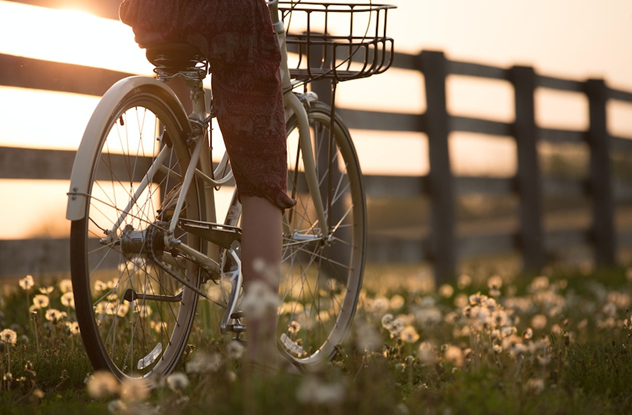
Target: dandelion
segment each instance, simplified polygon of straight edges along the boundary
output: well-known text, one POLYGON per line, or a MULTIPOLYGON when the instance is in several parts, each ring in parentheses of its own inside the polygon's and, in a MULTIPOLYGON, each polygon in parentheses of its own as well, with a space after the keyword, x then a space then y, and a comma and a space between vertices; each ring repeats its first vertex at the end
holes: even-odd
POLYGON ((290 322, 290 323, 288 326, 288 332, 292 334, 297 334, 301 327, 301 324, 294 320, 290 322))
POLYGON ((326 404, 329 405, 334 405, 341 402, 344 398, 345 394, 345 387, 341 382, 327 383, 313 376, 309 376, 304 378, 297 390, 297 400, 302 403, 310 403, 320 405, 326 404))
POLYGON ((390 309, 393 310, 398 310, 403 307, 405 303, 405 299, 400 295, 397 294, 390 298, 390 309))
POLYGON ((461 367, 464 362, 464 358, 462 350, 458 347, 453 345, 446 345, 444 352, 444 359, 452 364, 457 367, 461 367))
POLYGON ((52 286, 48 286, 50 287, 43 287, 39 288, 39 291, 43 294, 48 295, 54 291, 54 287, 52 286))
POLYGON ((523 334, 523 338, 526 340, 530 340, 533 336, 533 331, 531 328, 527 328, 524 332, 523 334))
POLYGON ((61 297, 61 304, 69 308, 75 308, 74 296, 72 292, 65 292, 61 297))
POLYGON ((432 343, 428 342, 422 342, 419 347, 418 356, 421 362, 428 364, 434 364, 436 361, 436 354, 435 347, 432 343))
POLYGON ((80 330, 78 322, 74 321, 67 321, 65 324, 68 331, 71 335, 75 335, 80 333, 80 330))
POLYGON ((249 289, 244 298, 242 305, 245 314, 250 318, 259 319, 271 313, 277 313, 279 302, 278 295, 272 291, 268 285, 262 281, 255 281, 250 284, 249 289))
POLYGON ((498 275, 493 275, 488 279, 487 284, 489 289, 492 290, 499 290, 502 286, 503 282, 502 278, 498 275))
POLYGON ((402 330, 400 334, 400 338, 403 342, 408 343, 416 343, 419 339, 419 335, 415 329, 414 327, 409 325, 410 326, 407 326, 403 329, 402 330))
POLYGON ((59 321, 67 316, 67 314, 66 313, 56 309, 50 309, 46 310, 45 316, 46 320, 50 321, 54 323, 59 321))
POLYGON ((72 291, 72 281, 69 279, 64 279, 60 281, 59 286, 62 293, 67 293, 72 291))
POLYGON ((527 381, 526 388, 527 391, 536 395, 540 394, 544 390, 545 386, 545 383, 543 379, 539 378, 532 378, 527 381))
POLYGON ((185 389, 189 384, 189 380, 185 373, 180 372, 176 372, 167 377, 166 381, 169 388, 173 391, 179 391, 185 389))
POLYGON ((92 375, 86 380, 88 394, 95 399, 102 399, 119 393, 120 389, 119 382, 111 372, 103 371, 99 371, 92 375))
POLYGON ((242 343, 236 340, 233 340, 227 344, 226 350, 228 358, 230 359, 237 360, 241 359, 244 353, 245 349, 242 343))
POLYGON ((1 341, 6 344, 11 345, 15 345, 17 341, 17 333, 13 330, 9 329, 5 329, 0 332, 0 341, 1 341))
POLYGON ((213 373, 218 371, 222 364, 222 357, 218 354, 212 354, 198 353, 188 362, 186 364, 186 372, 190 374, 191 373, 213 373))
POLYGON ((539 314, 533 317, 531 321, 531 325, 534 329, 539 330, 543 329, 546 327, 547 323, 547 318, 545 315, 539 314))
POLYGON ((451 297, 454 293, 454 289, 451 285, 447 284, 442 284, 439 288, 438 292, 441 297, 446 298, 446 299, 451 297))
POLYGON ((33 287, 34 283, 33 277, 30 275, 28 275, 22 279, 19 280, 19 286, 26 291, 30 290, 33 287))
POLYGON ((382 342, 382 338, 379 333, 373 325, 365 321, 359 321, 356 325, 356 346, 360 352, 377 351, 380 346, 382 342))
POLYGON ((391 326, 394 319, 394 316, 391 314, 386 314, 382 317, 381 322, 382 326, 387 329, 389 329, 391 326))
POLYGON ((150 392, 150 384, 148 380, 140 378, 136 379, 126 378, 123 382, 121 386, 121 390, 120 394, 121 398, 124 402, 133 403, 145 401, 148 397, 150 392))
POLYGON ((40 309, 48 307, 50 303, 50 299, 47 295, 39 294, 34 296, 33 301, 33 305, 36 309, 40 309))
POLYGON ((472 282, 472 277, 466 274, 462 274, 458 277, 457 281, 457 285, 459 289, 463 289, 468 287, 472 282))
POLYGON ((94 284, 95 291, 103 291, 107 289, 108 288, 106 283, 100 280, 96 280, 94 284))

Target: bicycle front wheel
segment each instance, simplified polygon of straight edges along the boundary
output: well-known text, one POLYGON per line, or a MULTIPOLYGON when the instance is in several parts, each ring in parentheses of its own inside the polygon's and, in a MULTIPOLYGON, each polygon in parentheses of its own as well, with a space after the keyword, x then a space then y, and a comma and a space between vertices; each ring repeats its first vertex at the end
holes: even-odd
MULTIPOLYGON (((178 101, 164 89, 149 82, 128 90, 120 99, 103 99, 95 111, 91 123, 104 126, 86 130, 82 143, 98 140, 97 150, 93 160, 83 163, 84 169, 73 174, 85 174, 90 179, 87 194, 75 196, 86 198, 85 216, 71 224, 71 269, 77 316, 83 341, 88 355, 95 369, 112 371, 119 379, 166 375, 174 369, 185 348, 195 313, 201 276, 199 267, 174 252, 167 252, 164 242, 172 212, 190 156, 189 151, 184 142, 190 131, 188 120, 178 101)), ((203 220, 203 199, 197 184, 193 182, 186 196, 184 215, 189 219, 203 220)), ((174 236, 195 249, 200 249, 200 239, 177 230, 174 236)))
POLYGON ((336 346, 342 342, 350 327, 356 308, 363 275, 366 232, 366 204, 362 176, 357 155, 349 131, 338 117, 332 123, 330 107, 320 102, 311 104, 308 114, 312 139, 312 147, 316 160, 316 174, 320 196, 324 208, 325 232, 319 218, 312 195, 307 186, 302 150, 299 144, 298 121, 295 115, 287 122, 288 136, 288 165, 289 169, 288 190, 297 203, 296 207, 285 212, 284 223, 283 254, 278 332, 279 344, 282 353, 293 362, 308 367, 329 361, 335 353, 336 346))

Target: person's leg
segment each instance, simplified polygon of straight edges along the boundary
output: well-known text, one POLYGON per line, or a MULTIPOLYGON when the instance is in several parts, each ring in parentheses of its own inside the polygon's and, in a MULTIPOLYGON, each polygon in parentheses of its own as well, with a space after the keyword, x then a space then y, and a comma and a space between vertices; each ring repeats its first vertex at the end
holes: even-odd
MULTIPOLYGON (((282 228, 282 210, 264 198, 255 196, 242 196, 242 240, 241 244, 244 281, 246 288, 252 287, 254 282, 263 283, 276 300, 280 276, 279 271, 281 260, 282 228)), ((270 367, 276 367, 278 363, 276 347, 276 335, 277 315, 276 308, 264 308, 265 312, 260 315, 253 315, 247 316, 247 324, 248 356, 251 361, 270 367)))

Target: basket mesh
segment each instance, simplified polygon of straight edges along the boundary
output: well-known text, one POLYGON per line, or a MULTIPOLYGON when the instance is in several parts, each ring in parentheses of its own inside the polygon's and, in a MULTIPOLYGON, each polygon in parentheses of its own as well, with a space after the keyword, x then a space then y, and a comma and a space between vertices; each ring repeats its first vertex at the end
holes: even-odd
POLYGON ((336 81, 343 81, 367 77, 384 72, 390 67, 393 59, 393 40, 385 35, 388 10, 395 7, 388 5, 361 3, 325 3, 298 1, 279 1, 279 9, 287 31, 287 47, 290 54, 289 66, 291 76, 295 79, 307 82, 318 79, 332 79, 336 81))

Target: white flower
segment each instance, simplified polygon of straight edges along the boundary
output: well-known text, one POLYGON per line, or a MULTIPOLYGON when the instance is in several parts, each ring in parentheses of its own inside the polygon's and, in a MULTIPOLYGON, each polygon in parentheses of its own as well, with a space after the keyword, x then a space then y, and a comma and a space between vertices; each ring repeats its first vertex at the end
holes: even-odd
POLYGON ((60 281, 59 286, 62 293, 68 293, 72 291, 72 281, 69 279, 65 279, 60 281))
POLYGON ((50 305, 50 300, 48 296, 46 295, 39 294, 34 296, 33 300, 33 304, 35 308, 39 309, 48 307, 49 303, 50 305))
POLYGON ((340 402, 344 399, 345 391, 345 387, 341 382, 331 383, 327 383, 312 376, 304 378, 297 390, 297 400, 302 403, 325 404, 335 404, 340 402))
POLYGON ((241 359, 244 353, 245 349, 242 343, 236 340, 233 340, 227 344, 226 350, 227 352, 227 356, 231 359, 236 360, 241 359))
POLYGON ((72 292, 65 292, 61 297, 61 303, 65 306, 71 308, 75 308, 74 296, 72 292))
POLYGON ((186 373, 211 373, 216 372, 221 366, 223 362, 221 356, 218 354, 212 354, 198 353, 188 362, 186 364, 186 373))
POLYGON ((103 371, 99 371, 87 379, 87 389, 90 396, 95 399, 102 399, 119 393, 120 389, 119 382, 111 372, 103 371))
POLYGON ((7 344, 11 345, 15 345, 17 341, 17 333, 13 330, 9 329, 5 329, 0 332, 0 341, 7 344))
POLYGON ((146 379, 140 378, 136 379, 126 378, 123 382, 121 386, 121 399, 126 402, 142 402, 146 400, 149 396, 150 390, 150 382, 146 379))
POLYGON ((189 380, 185 373, 180 372, 176 372, 167 377, 166 381, 168 386, 172 391, 176 391, 185 389, 189 384, 189 380))
POLYGON ((30 275, 28 275, 24 278, 19 280, 19 284, 21 288, 27 291, 31 289, 33 287, 34 283, 33 277, 30 275))
POLYGON ((418 341, 420 336, 417 332, 414 327, 409 325, 410 326, 407 326, 402 330, 400 334, 400 338, 403 342, 408 343, 414 343, 418 341))
POLYGON ((259 319, 270 313, 276 313, 279 306, 278 294, 272 291, 268 285, 262 281, 253 281, 248 286, 247 291, 242 304, 243 310, 248 319, 259 319))

